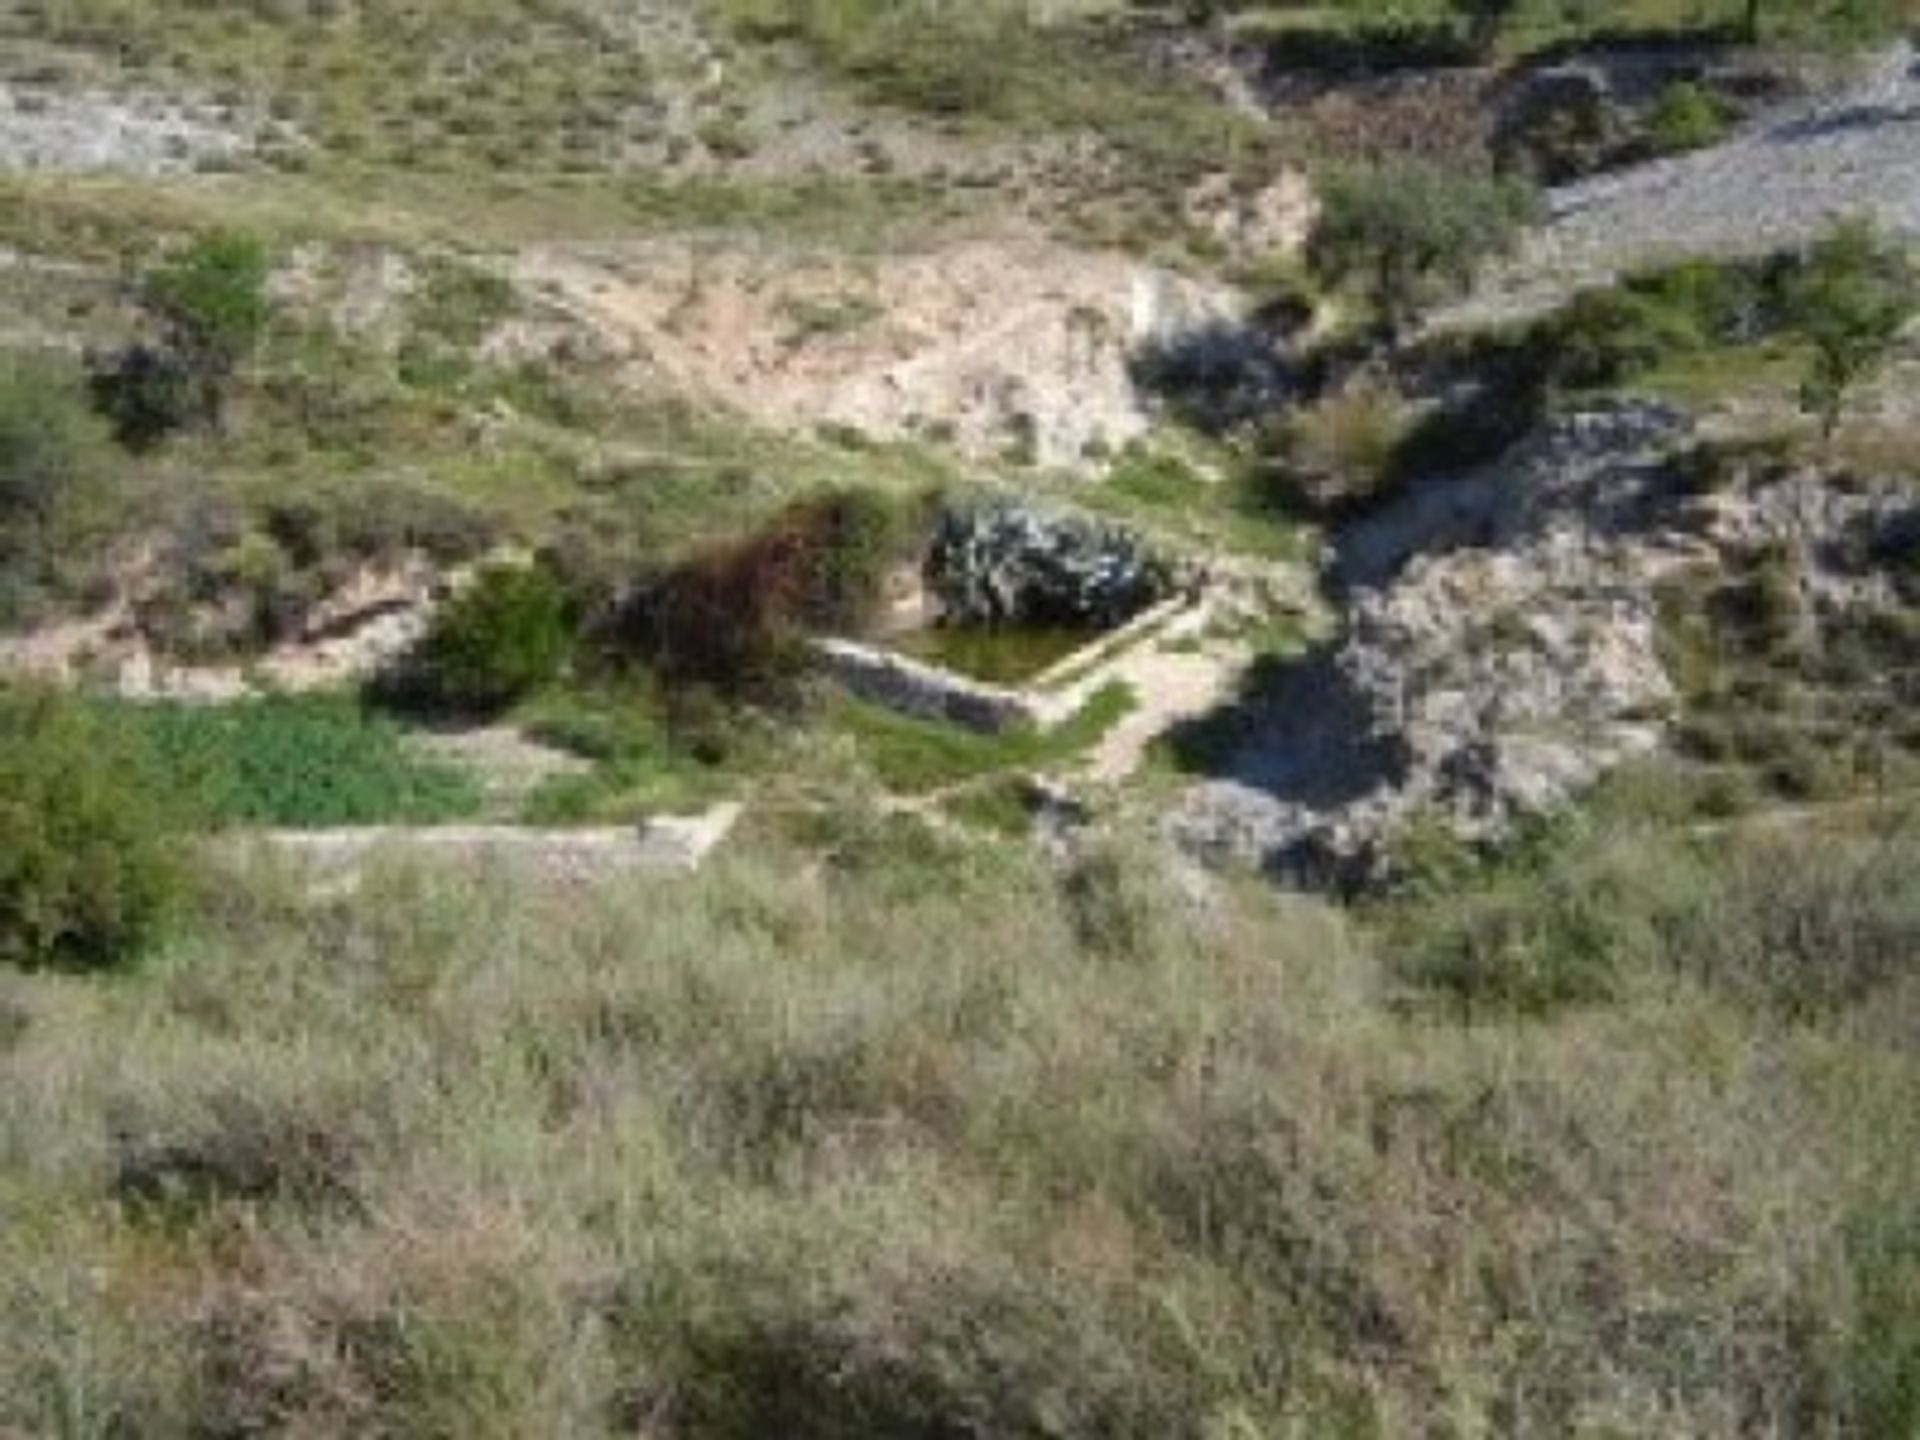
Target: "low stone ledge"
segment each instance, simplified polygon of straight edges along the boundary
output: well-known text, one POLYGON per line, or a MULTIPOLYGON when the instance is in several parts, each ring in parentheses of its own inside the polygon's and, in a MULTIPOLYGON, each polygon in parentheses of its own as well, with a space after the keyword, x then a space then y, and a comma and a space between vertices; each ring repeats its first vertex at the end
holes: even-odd
POLYGON ((358 883, 370 863, 381 857, 426 859, 456 865, 502 865, 548 879, 588 882, 628 875, 684 876, 698 871, 731 834, 742 813, 741 805, 726 802, 698 815, 653 817, 635 826, 559 829, 480 824, 421 827, 375 825, 307 830, 271 829, 234 831, 215 842, 215 852, 237 860, 264 854, 290 862, 314 881, 350 888, 358 883))
POLYGON ((992 735, 1042 723, 1039 705, 1026 693, 978 682, 902 655, 844 640, 824 639, 816 642, 816 649, 833 678, 851 694, 875 704, 916 717, 947 722, 992 735))

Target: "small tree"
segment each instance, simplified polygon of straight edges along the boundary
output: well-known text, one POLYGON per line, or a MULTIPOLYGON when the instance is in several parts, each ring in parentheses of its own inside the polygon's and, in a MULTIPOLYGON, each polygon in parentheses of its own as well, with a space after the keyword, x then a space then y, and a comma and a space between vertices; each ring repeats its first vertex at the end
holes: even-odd
POLYGON ((1823 439, 1830 441, 1839 426, 1848 396, 1858 381, 1876 369, 1894 351, 1907 324, 1920 306, 1920 278, 1904 249, 1883 237, 1870 221, 1848 219, 1809 249, 1786 292, 1791 320, 1813 349, 1801 390, 1802 409, 1819 420, 1823 439))
POLYGON ((113 421, 123 442, 140 449, 169 432, 191 423, 219 423, 231 377, 263 336, 271 309, 265 288, 270 266, 267 249, 257 237, 235 232, 218 232, 197 240, 182 254, 146 275, 141 286, 141 300, 163 330, 159 342, 129 345, 95 370, 94 389, 101 408, 113 421))
POLYGON ((1317 278, 1330 285, 1359 284, 1382 335, 1397 339, 1428 301, 1466 287, 1484 259, 1510 250, 1534 208, 1531 190, 1515 180, 1461 174, 1424 161, 1400 160, 1339 175, 1324 190, 1322 212, 1309 242, 1308 261, 1317 278))

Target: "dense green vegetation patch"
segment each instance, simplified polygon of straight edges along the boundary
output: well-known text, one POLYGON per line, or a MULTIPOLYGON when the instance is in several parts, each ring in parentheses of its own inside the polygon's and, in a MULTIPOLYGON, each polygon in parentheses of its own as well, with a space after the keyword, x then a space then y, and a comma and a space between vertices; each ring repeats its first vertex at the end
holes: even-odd
POLYGON ((1854 48, 1882 42, 1915 16, 1911 0, 1577 0, 1391 0, 1333 0, 1312 4, 1275 3, 1271 0, 1201 0, 1185 9, 1226 18, 1240 37, 1272 43, 1276 54, 1299 65, 1338 72, 1460 64, 1499 53, 1514 58, 1596 43, 1729 43, 1756 40, 1774 44, 1854 48))
POLYGON ((70 601, 87 587, 103 557, 88 553, 112 527, 118 494, 119 462, 104 422, 92 412, 78 367, 63 359, 30 353, 0 351, 0 626, 22 623, 50 602, 70 601))
POLYGON ((214 824, 257 824, 300 828, 385 823, 435 824, 471 815, 481 807, 478 787, 464 772, 411 751, 399 726, 344 695, 274 696, 222 705, 158 704, 116 705, 109 711, 143 738, 156 760, 206 819, 214 824))

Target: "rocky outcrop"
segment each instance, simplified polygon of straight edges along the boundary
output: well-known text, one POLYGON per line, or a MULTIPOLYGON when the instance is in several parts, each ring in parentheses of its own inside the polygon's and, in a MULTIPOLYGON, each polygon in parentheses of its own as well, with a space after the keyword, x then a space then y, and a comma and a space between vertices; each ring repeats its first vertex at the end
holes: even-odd
POLYGON ((1682 567, 1784 546, 1810 595, 1836 603, 1871 602, 1886 583, 1859 555, 1892 549, 1914 501, 1896 487, 1838 488, 1816 472, 1773 477, 1769 483, 1702 494, 1696 469, 1673 461, 1693 437, 1687 416, 1661 405, 1627 402, 1556 423, 1486 471, 1427 488, 1343 537, 1336 572, 1344 583, 1345 632, 1331 648, 1275 676, 1244 699, 1249 739, 1218 779, 1195 788, 1174 816, 1174 830, 1190 848, 1318 882, 1361 886, 1382 877, 1394 841, 1416 817, 1434 818, 1467 840, 1500 837, 1522 817, 1550 812, 1621 762, 1661 746, 1678 699, 1661 660, 1660 605, 1662 585, 1682 567))

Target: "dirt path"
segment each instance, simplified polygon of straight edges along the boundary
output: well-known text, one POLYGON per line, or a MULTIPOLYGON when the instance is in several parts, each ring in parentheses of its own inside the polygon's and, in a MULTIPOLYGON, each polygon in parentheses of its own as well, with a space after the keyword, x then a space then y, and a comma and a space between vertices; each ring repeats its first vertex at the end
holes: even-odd
POLYGON ((1230 697, 1251 656, 1243 645, 1195 640, 1193 648, 1165 642, 1143 646, 1115 666, 1110 678, 1129 685, 1137 705, 1107 733, 1082 762, 1080 776, 1096 784, 1113 785, 1126 781, 1142 766, 1153 743, 1183 721, 1194 719, 1218 707, 1230 697))

